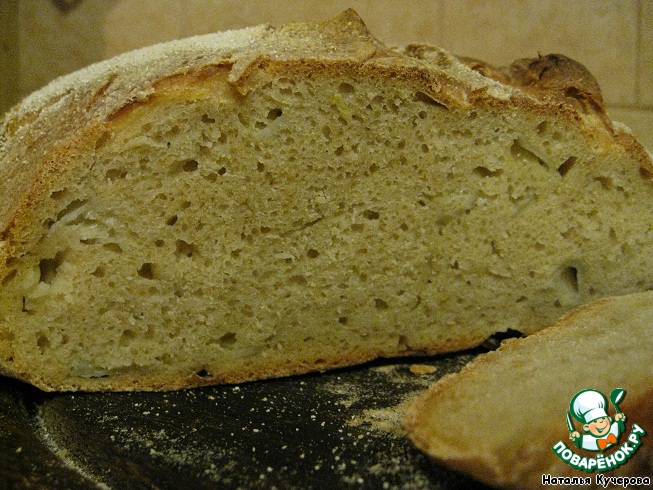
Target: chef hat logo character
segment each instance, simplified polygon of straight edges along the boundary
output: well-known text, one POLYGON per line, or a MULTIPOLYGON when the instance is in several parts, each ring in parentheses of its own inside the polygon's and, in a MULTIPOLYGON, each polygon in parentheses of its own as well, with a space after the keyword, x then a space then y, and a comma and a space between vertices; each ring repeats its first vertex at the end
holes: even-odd
POLYGON ((570 404, 570 410, 576 419, 584 424, 590 423, 598 418, 608 417, 607 410, 607 399, 601 392, 592 389, 588 389, 582 391, 575 395, 570 404))
POLYGON ((625 429, 626 415, 619 410, 618 406, 625 394, 625 390, 619 388, 613 390, 610 394, 610 401, 614 406, 616 413, 614 417, 608 416, 608 398, 598 390, 588 389, 578 392, 571 400, 567 414, 567 422, 570 438, 576 446, 586 450, 595 451, 604 451, 608 448, 618 443, 619 436, 625 429), (571 416, 582 423, 582 433, 575 428, 571 416))
POLYGON ((647 433, 637 424, 632 424, 632 428, 626 442, 620 446, 619 438, 625 433, 627 416, 621 410, 619 406, 627 393, 623 388, 613 388, 608 397, 596 389, 586 389, 579 392, 572 398, 566 411, 566 421, 569 437, 575 447, 585 451, 602 453, 595 456, 589 456, 577 453, 569 447, 563 440, 559 440, 552 448, 559 458, 573 468, 588 472, 597 471, 609 471, 625 463, 639 446, 641 437, 647 433), (607 412, 611 407, 614 411, 614 415, 610 416, 607 412), (582 423, 581 427, 577 429, 578 422, 582 423))

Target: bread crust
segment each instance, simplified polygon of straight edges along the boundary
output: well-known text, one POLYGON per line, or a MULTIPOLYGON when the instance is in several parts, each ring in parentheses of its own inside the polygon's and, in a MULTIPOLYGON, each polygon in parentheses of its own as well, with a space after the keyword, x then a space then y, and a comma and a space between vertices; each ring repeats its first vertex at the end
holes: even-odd
MULTIPOLYGON (((632 137, 613 126, 605 113, 599 89, 591 75, 579 64, 557 54, 519 62, 507 69, 491 69, 428 46, 412 45, 404 49, 391 49, 371 35, 358 15, 352 10, 348 10, 335 19, 317 24, 291 24, 277 28, 265 25, 174 42, 143 49, 100 63, 59 79, 29 97, 6 114, 0 125, 0 194, 6 197, 0 203, 0 278, 7 273, 12 258, 29 249, 39 238, 39 230, 34 227, 34 206, 59 190, 56 183, 66 175, 75 173, 81 181, 93 168, 71 168, 79 155, 92 154, 107 136, 117 130, 135 109, 182 92, 189 98, 211 77, 226 77, 230 88, 236 94, 247 94, 260 71, 275 73, 333 74, 352 73, 382 80, 399 80, 433 96, 445 106, 462 108, 492 107, 521 112, 532 118, 543 116, 568 121, 593 147, 635 155, 644 176, 653 176, 653 164, 644 150, 632 137)), ((274 365, 251 372, 240 368, 219 378, 185 377, 127 386, 116 380, 93 380, 92 385, 107 389, 171 389, 223 382, 238 382, 264 377, 285 375, 363 362, 378 356, 378 352, 354 351, 336 358, 283 366, 274 365)), ((3 372, 33 383, 44 389, 54 389, 34 375, 28 365, 3 372)), ((480 339, 462 339, 447 346, 448 351, 468 347, 480 339)), ((427 346, 416 346, 401 353, 386 353, 392 356, 431 352, 427 346)), ((82 383, 55 389, 86 389, 90 387, 82 383)))
MULTIPOLYGON (((593 483, 589 488, 600 488, 591 472, 586 475, 563 462, 552 450, 557 441, 567 442, 572 448, 564 420, 564 414, 573 394, 587 388, 600 389, 604 394, 617 387, 626 388, 628 394, 618 408, 627 415, 627 423, 637 423, 649 432, 648 424, 653 418, 653 390, 644 374, 639 374, 629 359, 620 357, 624 347, 617 342, 614 352, 608 353, 603 364, 613 369, 601 369, 600 376, 576 373, 574 367, 580 370, 587 359, 586 355, 571 349, 583 347, 582 338, 594 335, 597 327, 603 335, 611 335, 616 338, 630 335, 628 321, 636 321, 637 315, 650 315, 652 295, 651 291, 619 297, 606 297, 564 314, 557 323, 526 338, 505 340, 497 350, 479 356, 457 373, 444 376, 410 404, 404 419, 404 426, 414 444, 442 464, 471 475, 480 481, 497 488, 542 488, 542 475, 562 476, 592 476, 593 483), (439 412, 438 405, 448 403, 455 408, 458 399, 464 401, 460 394, 460 386, 475 387, 480 398, 490 396, 504 401, 505 410, 492 411, 500 424, 486 428, 488 438, 504 434, 514 443, 500 452, 472 445, 464 438, 456 439, 454 434, 456 426, 446 419, 437 429, 430 425, 429 414, 439 412), (525 389, 521 384, 505 380, 505 365, 514 365, 525 377, 531 375, 545 386, 558 387, 555 391, 525 389), (553 351, 571 351, 564 362, 550 362, 546 369, 524 357, 538 348, 545 357, 553 351), (510 419, 510 415, 516 413, 517 407, 535 421, 536 430, 510 419), (500 387, 482 384, 488 376, 505 381, 500 387), (543 414, 529 409, 540 405, 555 407, 543 414), (626 315, 623 325, 614 321, 622 314, 626 315)), ((609 472, 609 476, 646 476, 651 474, 651 458, 653 450, 645 437, 635 456, 622 466, 609 472)), ((639 336, 642 340, 638 353, 646 352, 650 343, 645 336, 639 336)), ((473 422, 462 417, 456 422, 461 425, 473 422)), ((584 456, 593 457, 588 451, 584 456)))

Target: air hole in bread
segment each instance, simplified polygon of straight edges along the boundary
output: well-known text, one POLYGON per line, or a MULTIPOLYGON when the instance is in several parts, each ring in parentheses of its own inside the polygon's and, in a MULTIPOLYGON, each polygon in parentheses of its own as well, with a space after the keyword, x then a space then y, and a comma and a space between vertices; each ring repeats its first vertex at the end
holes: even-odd
POLYGON ((177 239, 176 244, 175 255, 179 256, 192 257, 198 253, 198 248, 193 244, 180 239, 177 239))
POLYGON ((549 169, 549 165, 541 158, 532 151, 532 146, 524 140, 520 138, 514 140, 510 150, 513 157, 519 161, 536 163, 544 168, 549 169))
POLYGON ((486 167, 482 166, 478 166, 473 169, 472 173, 479 176, 484 177, 497 177, 501 175, 502 175, 503 171, 502 169, 491 170, 486 167))
POLYGON ((322 129, 322 133, 327 140, 327 141, 331 141, 332 137, 332 133, 330 128, 328 125, 324 125, 322 129))
POLYGON ((313 249, 309 249, 307 253, 307 255, 308 257, 313 259, 318 257, 320 255, 318 250, 313 249))
POLYGON ((174 215, 172 216, 166 220, 166 224, 170 226, 174 226, 178 219, 178 215, 174 215))
POLYGON ((291 284, 306 285, 308 281, 304 275, 294 275, 289 278, 289 281, 291 284))
POLYGON ((56 215, 56 221, 61 221, 65 216, 69 215, 83 206, 88 202, 82 199, 78 199, 71 202, 56 215))
POLYGON ((399 349, 403 351, 410 350, 412 349, 408 343, 408 340, 406 336, 402 335, 399 335, 397 339, 397 345, 399 349))
POLYGON ((578 269, 573 266, 569 266, 562 269, 560 276, 564 284, 566 284, 571 291, 575 292, 579 292, 579 284, 578 269))
POLYGON ((105 276, 106 272, 106 271, 105 267, 100 265, 101 266, 97 266, 96 269, 90 274, 96 277, 101 278, 105 276))
POLYGON ((163 138, 169 140, 171 139, 171 137, 175 136, 181 133, 181 129, 179 125, 175 124, 176 125, 172 125, 163 135, 163 138))
POLYGON ((127 329, 122 332, 119 342, 122 345, 128 345, 136 336, 135 332, 131 329, 127 329))
POLYGON ((603 176, 599 176, 594 179, 596 182, 600 183, 601 187, 607 190, 611 189, 613 187, 613 183, 611 178, 603 176))
POLYGON ((577 158, 575 156, 571 156, 561 165, 558 169, 559 174, 564 177, 574 165, 576 162, 577 158))
POLYGON ((218 342, 220 346, 225 348, 233 346, 236 343, 237 339, 236 334, 232 332, 227 332, 218 339, 218 342))
POLYGON ((96 141, 95 145, 95 149, 98 150, 102 148, 111 138, 111 133, 107 131, 105 133, 104 131, 96 141))
POLYGON ((106 172, 105 176, 108 181, 114 181, 122 179, 125 179, 128 173, 126 170, 122 169, 110 169, 106 172))
POLYGON ((653 171, 644 167, 640 167, 639 172, 641 178, 646 180, 651 179, 653 178, 653 171))
POLYGON ((40 334, 38 337, 37 342, 37 346, 39 347, 41 354, 44 354, 46 350, 50 347, 51 343, 50 339, 44 334, 40 334))
POLYGON ((138 270, 137 272, 139 276, 145 279, 152 280, 156 279, 155 278, 154 264, 150 263, 144 263, 138 270))
POLYGON ((39 281, 46 284, 52 284, 52 283, 57 275, 57 271, 63 262, 64 258, 64 252, 58 252, 54 258, 40 260, 39 264, 40 276, 39 281))
POLYGON ((204 378, 209 377, 211 376, 209 372, 205 369, 202 369, 198 371, 197 370, 196 375, 199 377, 204 378))
POLYGON ((200 119, 202 123, 207 124, 212 124, 216 122, 216 119, 211 117, 207 114, 203 114, 200 119))
POLYGON ((75 366, 71 367, 71 371, 73 375, 83 379, 105 378, 109 376, 109 373, 104 369, 95 366, 87 362, 83 361, 79 361, 75 366))
POLYGON ((250 123, 249 118, 245 113, 244 115, 241 111, 237 114, 237 118, 239 121, 243 126, 248 127, 250 123))
POLYGON ((349 84, 349 83, 344 82, 340 84, 339 83, 338 90, 341 94, 353 94, 355 90, 353 86, 354 85, 349 84))
POLYGON ((243 315, 248 318, 250 318, 254 317, 254 311, 251 305, 247 304, 245 304, 240 310, 243 315))
POLYGON ((279 108, 276 108, 272 109, 268 112, 267 119, 272 121, 275 120, 280 117, 283 113, 283 111, 279 108))
POLYGON ((417 91, 415 94, 415 100, 422 102, 430 106, 446 110, 449 110, 447 106, 439 102, 429 95, 421 91, 417 91))
POLYGON ((0 284, 3 286, 7 284, 17 276, 17 271, 18 270, 14 269, 4 276, 0 284))
POLYGON ((182 165, 182 170, 185 172, 193 172, 197 170, 199 166, 199 164, 196 160, 192 159, 187 161, 182 165))
POLYGON ((206 175, 202 175, 203 178, 209 182, 213 183, 217 182, 217 174, 214 172, 210 172, 210 173, 206 175))
POLYGON ((376 298, 374 299, 375 307, 378 310, 385 310, 389 308, 389 306, 387 303, 387 302, 380 298, 376 298))
POLYGON ((369 220, 378 220, 380 216, 380 213, 376 211, 370 210, 366 210, 364 211, 363 211, 362 215, 369 220))
POLYGON ((63 189, 58 191, 54 191, 50 194, 50 198, 58 201, 62 199, 68 194, 68 190, 67 189, 63 189))
POLYGON ((123 251, 121 246, 117 243, 113 242, 109 242, 102 245, 103 248, 117 254, 121 254, 123 251))
POLYGON ((185 160, 175 162, 170 168, 170 173, 173 174, 184 172, 188 173, 197 171, 199 167, 199 163, 193 159, 185 160))

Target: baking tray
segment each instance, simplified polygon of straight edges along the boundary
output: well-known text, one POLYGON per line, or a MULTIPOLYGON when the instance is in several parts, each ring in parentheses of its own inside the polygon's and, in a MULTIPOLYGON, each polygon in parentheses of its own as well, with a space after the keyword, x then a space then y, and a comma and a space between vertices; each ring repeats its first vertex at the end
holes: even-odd
POLYGON ((413 447, 403 433, 400 424, 405 402, 444 374, 457 371, 487 347, 452 355, 379 361, 356 367, 287 378, 163 393, 77 393, 47 394, 11 379, 0 377, 0 484, 7 488, 89 489, 94 488, 137 489, 334 489, 345 488, 378 489, 485 489, 467 477, 439 466, 413 447))

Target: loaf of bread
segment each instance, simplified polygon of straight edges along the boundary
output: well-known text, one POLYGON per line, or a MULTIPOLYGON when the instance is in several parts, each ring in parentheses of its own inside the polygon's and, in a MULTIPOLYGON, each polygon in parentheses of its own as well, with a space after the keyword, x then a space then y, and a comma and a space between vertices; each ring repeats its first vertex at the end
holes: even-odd
MULTIPOLYGON (((406 429, 417 446, 441 463, 470 474, 479 480, 496 488, 543 488, 546 478, 571 477, 590 478, 591 488, 596 488, 596 475, 646 477, 653 478, 653 442, 650 437, 653 426, 653 364, 650 359, 653 351, 653 291, 598 300, 564 315, 555 326, 540 331, 526 338, 505 340, 498 350, 479 356, 458 373, 442 378, 410 404, 405 420, 406 429), (576 431, 575 442, 588 427, 572 413, 574 396, 584 390, 600 391, 604 398, 599 404, 605 412, 593 415, 610 417, 613 425, 619 412, 625 415, 624 426, 613 445, 604 454, 573 443, 569 436, 576 431), (612 399, 611 393, 623 391, 621 401, 612 399), (597 461, 602 455, 604 462, 602 468, 597 461)), ((565 486, 562 479, 557 481, 565 488, 577 488, 574 484, 565 486)), ((590 403, 584 403, 587 408, 598 409, 590 403)))
POLYGON ((650 157, 623 126, 608 120, 596 82, 582 65, 560 55, 543 56, 500 69, 421 44, 391 49, 370 35, 354 11, 323 23, 256 27, 182 40, 135 51, 61 78, 27 98, 5 116, 0 133, 0 364, 3 372, 47 390, 162 390, 294 374, 363 362, 377 357, 452 351, 477 345, 496 331, 519 329, 527 334, 551 324, 563 311, 603 296, 644 290, 653 286, 653 168, 650 157))

